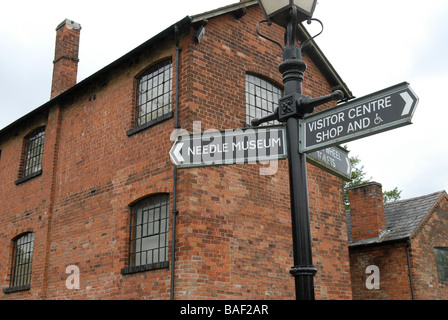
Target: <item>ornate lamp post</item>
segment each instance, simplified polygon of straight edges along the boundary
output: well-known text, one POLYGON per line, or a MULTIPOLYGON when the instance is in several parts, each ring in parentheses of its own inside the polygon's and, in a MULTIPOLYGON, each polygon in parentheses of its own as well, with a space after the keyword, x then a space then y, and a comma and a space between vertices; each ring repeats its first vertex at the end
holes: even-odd
POLYGON ((318 0, 258 0, 265 15, 271 21, 286 28, 285 45, 283 52, 283 61, 278 68, 283 75, 284 89, 284 95, 279 101, 279 105, 273 113, 259 119, 253 119, 251 123, 254 127, 273 119, 286 123, 288 146, 288 150, 291 208, 293 237, 294 265, 290 271, 295 278, 296 300, 314 300, 314 277, 317 271, 312 262, 312 252, 310 226, 306 166, 306 155, 299 153, 299 124, 298 120, 308 114, 313 112, 315 107, 333 100, 340 100, 344 97, 342 91, 336 90, 333 94, 315 99, 302 95, 302 89, 303 75, 306 69, 306 65, 302 58, 301 47, 296 46, 298 23, 311 19, 318 0))
POLYGON ((304 21, 311 18, 315 9, 318 0, 259 0, 259 3, 266 17, 277 24, 286 27, 290 19, 292 7, 297 11, 297 17, 300 21, 298 22, 304 21))

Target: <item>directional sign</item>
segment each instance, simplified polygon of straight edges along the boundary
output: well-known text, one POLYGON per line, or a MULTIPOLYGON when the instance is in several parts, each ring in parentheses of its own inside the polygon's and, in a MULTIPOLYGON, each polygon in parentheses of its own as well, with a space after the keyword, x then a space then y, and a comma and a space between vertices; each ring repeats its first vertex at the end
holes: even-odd
POLYGON ((405 82, 346 103, 312 115, 300 120, 300 139, 299 152, 304 153, 308 153, 344 143, 403 126, 411 124, 411 120, 418 103, 418 98, 407 83, 405 82))
POLYGON ((335 146, 324 149, 307 154, 307 162, 308 162, 346 181, 351 181, 351 173, 352 169, 351 165, 348 151, 339 146, 335 146))
POLYGON ((281 126, 271 127, 253 128, 219 131, 212 131, 189 135, 178 136, 170 152, 171 161, 180 168, 205 166, 214 165, 223 165, 249 163, 254 163, 258 161, 269 161, 287 158, 286 135, 285 128, 281 126))

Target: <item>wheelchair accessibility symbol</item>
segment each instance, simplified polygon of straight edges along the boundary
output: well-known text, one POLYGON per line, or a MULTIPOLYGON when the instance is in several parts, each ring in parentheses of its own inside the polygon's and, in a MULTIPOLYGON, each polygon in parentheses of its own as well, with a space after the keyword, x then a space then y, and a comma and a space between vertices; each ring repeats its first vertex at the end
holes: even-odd
POLYGON ((377 125, 382 124, 380 123, 384 122, 382 118, 378 116, 380 115, 376 114, 376 118, 374 119, 374 123, 377 125))

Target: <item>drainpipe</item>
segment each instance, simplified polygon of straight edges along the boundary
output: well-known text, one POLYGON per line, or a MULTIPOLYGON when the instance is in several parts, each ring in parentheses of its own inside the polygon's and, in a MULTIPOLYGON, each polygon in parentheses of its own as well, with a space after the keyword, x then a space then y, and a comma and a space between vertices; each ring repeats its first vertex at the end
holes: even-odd
POLYGON ((409 275, 410 282, 410 286, 412 298, 412 300, 415 300, 414 290, 413 285, 413 281, 411 268, 410 257, 410 239, 407 239, 406 250, 407 259, 409 275))
MULTIPOLYGON (((176 220, 178 214, 177 205, 177 186, 178 174, 177 167, 178 166, 174 165, 173 172, 173 204, 172 217, 173 215, 172 224, 172 235, 171 239, 172 243, 171 254, 171 279, 170 300, 174 300, 174 291, 175 269, 175 263, 176 257, 175 253, 176 231, 176 220)), ((177 136, 177 130, 181 128, 179 124, 179 61, 181 48, 180 50, 179 45, 179 30, 177 24, 174 27, 175 34, 176 50, 176 64, 175 87, 175 123, 174 128, 176 132, 176 138, 177 136)))

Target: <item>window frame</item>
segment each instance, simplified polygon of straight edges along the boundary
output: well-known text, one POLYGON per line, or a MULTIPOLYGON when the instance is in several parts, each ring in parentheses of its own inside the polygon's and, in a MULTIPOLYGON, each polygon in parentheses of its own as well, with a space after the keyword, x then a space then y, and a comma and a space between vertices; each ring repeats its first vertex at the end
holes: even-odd
POLYGON ((130 136, 155 125, 174 116, 173 107, 173 61, 171 57, 154 64, 137 77, 136 82, 135 94, 134 113, 134 128, 127 131, 127 135, 130 136), (162 105, 155 108, 153 106, 161 101, 162 105), (146 112, 141 112, 143 105, 146 112), (144 122, 139 120, 145 118, 144 122), (160 76, 162 81, 159 81, 160 76), (144 97, 144 102, 141 101, 144 97), (146 88, 143 90, 140 88, 146 88))
POLYGON ((22 158, 20 163, 19 174, 19 179, 15 181, 16 186, 17 185, 24 182, 29 180, 42 174, 43 159, 45 140, 46 130, 46 126, 41 126, 25 136, 23 144, 22 158), (35 140, 39 142, 35 146, 34 144, 35 140))
POLYGON ((438 279, 439 283, 441 283, 448 284, 448 247, 434 247, 434 253, 437 270, 438 279), (440 261, 442 257, 443 261, 440 261))
MULTIPOLYGON (((283 96, 283 88, 277 84, 275 82, 257 74, 251 73, 246 73, 245 78, 245 96, 246 100, 245 104, 246 110, 246 126, 251 126, 250 121, 254 118, 259 118, 267 115, 270 113, 274 112, 278 104, 279 99, 283 96), (254 90, 250 90, 252 86, 254 90)), ((262 124, 261 126, 281 125, 278 121, 274 120, 262 124)))
POLYGON ((165 268, 169 268, 169 225, 170 221, 169 202, 169 193, 161 193, 148 196, 131 205, 130 210, 128 247, 128 257, 127 266, 121 270, 121 274, 127 274, 165 268), (157 240, 157 246, 150 247, 152 240, 157 240), (155 260, 155 252, 158 256, 155 260), (145 261, 142 260, 144 256, 145 261))
POLYGON ((32 269, 32 265, 34 253, 34 248, 35 236, 34 232, 26 232, 16 237, 13 241, 12 259, 11 263, 10 276, 10 283, 9 288, 2 289, 4 293, 8 293, 20 291, 29 290, 31 286, 32 269), (20 260, 27 254, 30 254, 29 261, 24 262, 20 260), (26 248, 25 250, 21 249, 23 254, 19 256, 19 246, 22 248, 26 248), (18 243, 23 239, 24 243, 18 243), (31 237, 31 239, 27 238, 31 237))

